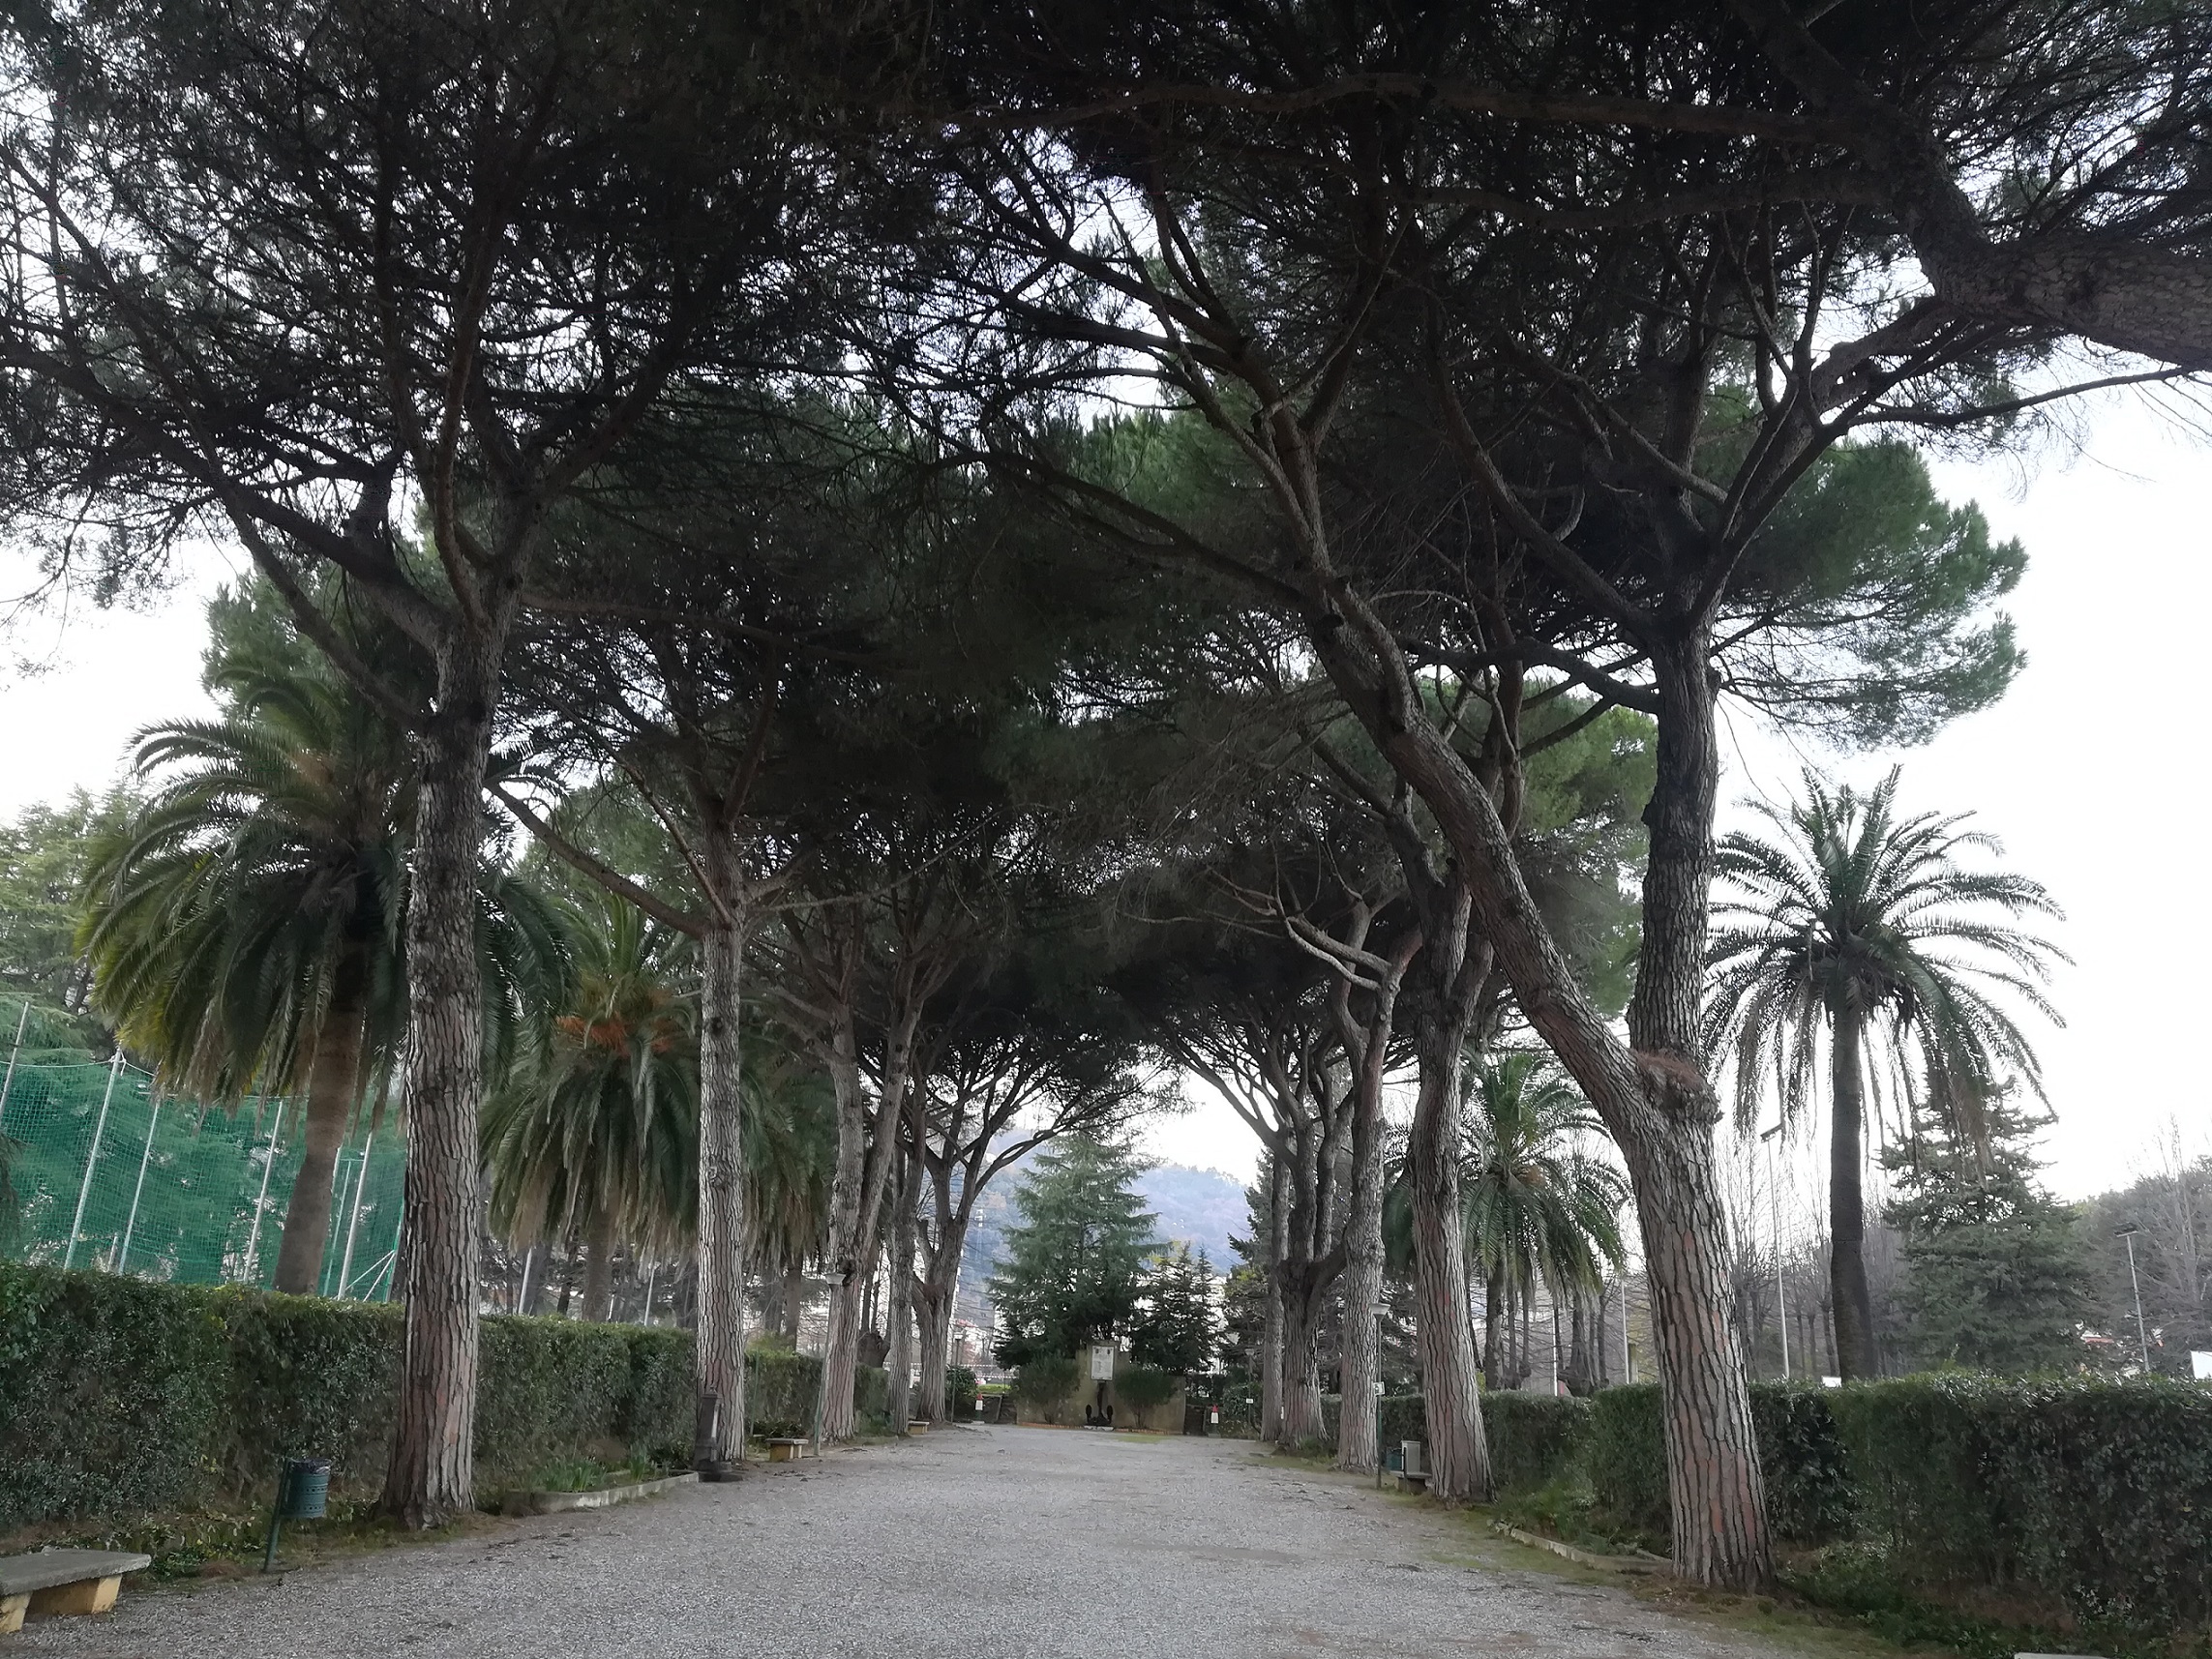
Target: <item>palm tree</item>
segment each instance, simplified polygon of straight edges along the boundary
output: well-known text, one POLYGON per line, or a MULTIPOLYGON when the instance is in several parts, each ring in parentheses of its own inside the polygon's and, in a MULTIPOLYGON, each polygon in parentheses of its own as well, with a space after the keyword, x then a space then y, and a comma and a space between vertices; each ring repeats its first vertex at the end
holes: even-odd
POLYGON ((1525 1343, 1509 1358, 1501 1352, 1501 1317, 1509 1341, 1539 1277, 1557 1301, 1599 1288, 1607 1264, 1617 1267, 1624 1257, 1620 1219, 1629 1192, 1623 1173, 1576 1148, 1576 1136, 1604 1133, 1601 1123, 1563 1073, 1538 1052, 1514 1049, 1486 1057, 1473 1069, 1460 1187, 1468 1251, 1486 1278, 1482 1370, 1493 1387, 1509 1373, 1517 1382, 1529 1369, 1525 1343))
POLYGON ((619 1239, 673 1251, 695 1226, 699 1111, 698 1052, 685 963, 691 942, 618 899, 597 895, 577 922, 576 974, 569 993, 526 1031, 511 1074, 487 1103, 482 1122, 485 1160, 492 1176, 492 1223, 519 1246, 560 1235, 579 1240, 586 1252, 583 1299, 585 1318, 608 1318, 613 1253, 619 1239))
POLYGON ((782 1045, 762 1039, 749 1044, 743 1070, 744 1211, 748 1250, 762 1278, 765 1324, 795 1340, 801 1309, 804 1268, 825 1248, 836 1153, 835 1096, 827 1076, 782 1045))
POLYGON ((1993 838, 1958 828, 1969 815, 1895 817, 1896 769, 1868 795, 1830 789, 1808 771, 1805 800, 1784 812, 1760 804, 1778 838, 1732 833, 1719 843, 1717 874, 1743 897, 1717 905, 1704 1039, 1709 1062, 1734 1051, 1738 1124, 1750 1126, 1768 1075, 1776 1080, 1784 1123, 1803 1116, 1825 1037, 1831 1080, 1831 1279, 1839 1372, 1847 1378, 1873 1376, 1877 1365, 1864 1254, 1862 1170, 1869 1048, 1885 1048, 1912 1103, 1971 1142, 1986 1138, 1988 1102, 2017 1077, 2042 1094, 2037 1056, 1995 992, 2007 992, 2062 1024, 2039 988, 2061 952, 2008 920, 2061 913, 2042 885, 2017 874, 1964 870, 1958 859, 1962 849, 1999 850, 1993 838))
POLYGON ((237 1102, 249 1092, 306 1092, 305 1153, 286 1214, 275 1279, 277 1289, 306 1294, 317 1284, 329 1217, 333 1166, 374 1058, 390 1065, 403 1019, 401 926, 407 826, 413 819, 414 768, 404 734, 298 652, 250 641, 224 654, 208 680, 226 704, 216 719, 153 726, 139 736, 135 769, 157 785, 137 811, 93 848, 79 942, 94 970, 93 1004, 116 1022, 118 1040, 158 1062, 167 1087, 210 1100, 237 1102))

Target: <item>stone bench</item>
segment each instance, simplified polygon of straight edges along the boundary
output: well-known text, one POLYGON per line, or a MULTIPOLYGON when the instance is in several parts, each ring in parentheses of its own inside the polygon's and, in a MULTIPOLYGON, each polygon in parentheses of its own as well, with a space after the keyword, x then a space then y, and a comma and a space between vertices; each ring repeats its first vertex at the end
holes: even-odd
POLYGON ((799 1437, 768 1437, 765 1441, 770 1462, 791 1462, 803 1457, 810 1443, 808 1439, 799 1437))
POLYGON ((0 1635, 19 1631, 27 1615, 87 1615, 108 1612, 115 1604, 123 1575, 149 1569, 152 1557, 144 1554, 66 1549, 55 1549, 0 1558, 0 1635))

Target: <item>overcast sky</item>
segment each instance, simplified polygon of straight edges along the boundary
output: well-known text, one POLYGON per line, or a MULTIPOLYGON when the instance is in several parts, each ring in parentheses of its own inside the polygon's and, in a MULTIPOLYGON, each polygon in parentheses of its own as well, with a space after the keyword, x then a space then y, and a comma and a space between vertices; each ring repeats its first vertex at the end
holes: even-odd
MULTIPOLYGON (((1737 710, 1724 736, 1724 826, 1744 794, 1786 798, 1806 758, 1838 779, 1866 785, 1901 760, 1905 807, 1968 812, 2003 841, 2006 864, 2048 884, 2068 914, 2052 935, 2076 960, 2052 987, 2068 1026, 2038 1034, 2058 1123, 2044 1140, 2053 1187, 2078 1197, 2128 1179, 2162 1123, 2178 1116, 2188 1142, 2203 1151, 2212 1094, 2198 1052, 2212 992, 2212 903, 2203 861, 2208 789, 2194 738, 2205 622, 2212 614, 2212 448, 2137 401, 2117 399, 2095 408, 2084 453, 2040 453, 2032 462, 1936 463, 1946 495, 1979 500, 2000 535, 2020 537, 2030 561, 2011 605, 2029 664, 1999 706, 1956 725, 1925 749, 1893 755, 1801 755, 1737 710)), ((212 552, 162 604, 129 612, 75 611, 16 622, 0 641, 0 814, 113 780, 132 733, 145 723, 206 711, 196 673, 204 634, 199 603, 231 567, 212 552)), ((1217 1102, 1151 1131, 1155 1155, 1248 1177, 1254 1161, 1250 1134, 1217 1102)), ((7 570, 0 590, 20 590, 22 572, 7 570)))

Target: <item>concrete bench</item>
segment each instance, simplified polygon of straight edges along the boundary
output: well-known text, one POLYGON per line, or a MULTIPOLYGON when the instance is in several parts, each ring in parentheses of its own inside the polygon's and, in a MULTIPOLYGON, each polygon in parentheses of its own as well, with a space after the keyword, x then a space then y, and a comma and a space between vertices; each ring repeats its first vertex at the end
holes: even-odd
POLYGON ((108 1612, 115 1604, 122 1575, 146 1570, 153 1562, 147 1554, 56 1549, 0 1558, 0 1635, 19 1631, 27 1615, 86 1615, 108 1612))
POLYGON ((771 1437, 765 1440, 770 1463, 794 1461, 802 1457, 810 1443, 806 1438, 771 1437))

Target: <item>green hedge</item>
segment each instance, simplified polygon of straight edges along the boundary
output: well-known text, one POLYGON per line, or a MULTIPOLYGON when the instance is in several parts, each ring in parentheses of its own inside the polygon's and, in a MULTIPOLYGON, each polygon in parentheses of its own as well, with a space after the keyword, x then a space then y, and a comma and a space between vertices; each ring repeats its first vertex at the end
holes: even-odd
MULTIPOLYGON (((1585 1439, 1590 1402, 1515 1393, 1484 1393, 1481 1397, 1485 1433, 1501 1491, 1535 1490, 1572 1473, 1585 1439)), ((1407 1439, 1432 1440, 1426 1424, 1424 1396, 1417 1393, 1380 1397, 1377 1402, 1378 1445, 1386 1459, 1407 1439)), ((1341 1402, 1337 1395, 1323 1396, 1324 1428, 1332 1445, 1337 1438, 1341 1402)))
MULTIPOLYGON (((0 1534, 39 1523, 179 1509, 262 1492, 278 1456, 330 1456, 339 1487, 371 1491, 382 1478, 404 1325, 397 1307, 185 1286, 0 1262, 0 1534)), ((678 1464, 688 1459, 694 1426, 692 1340, 684 1331, 496 1316, 483 1320, 476 1432, 478 1480, 485 1493, 527 1483, 547 1464, 586 1459, 678 1464)), ((748 1417, 812 1425, 821 1363, 810 1356, 756 1351, 748 1356, 748 1417)), ((887 1384, 882 1370, 862 1369, 854 1399, 863 1416, 882 1424, 887 1384)))
POLYGON ((2105 1383, 2077 1379, 2008 1381, 1971 1376, 1937 1375, 1833 1391, 1834 1414, 1843 1457, 1853 1471, 1862 1531, 1921 1577, 2028 1584, 2061 1595, 2082 1618, 2159 1627, 2212 1622, 2212 1390, 2160 1378, 2105 1383))

